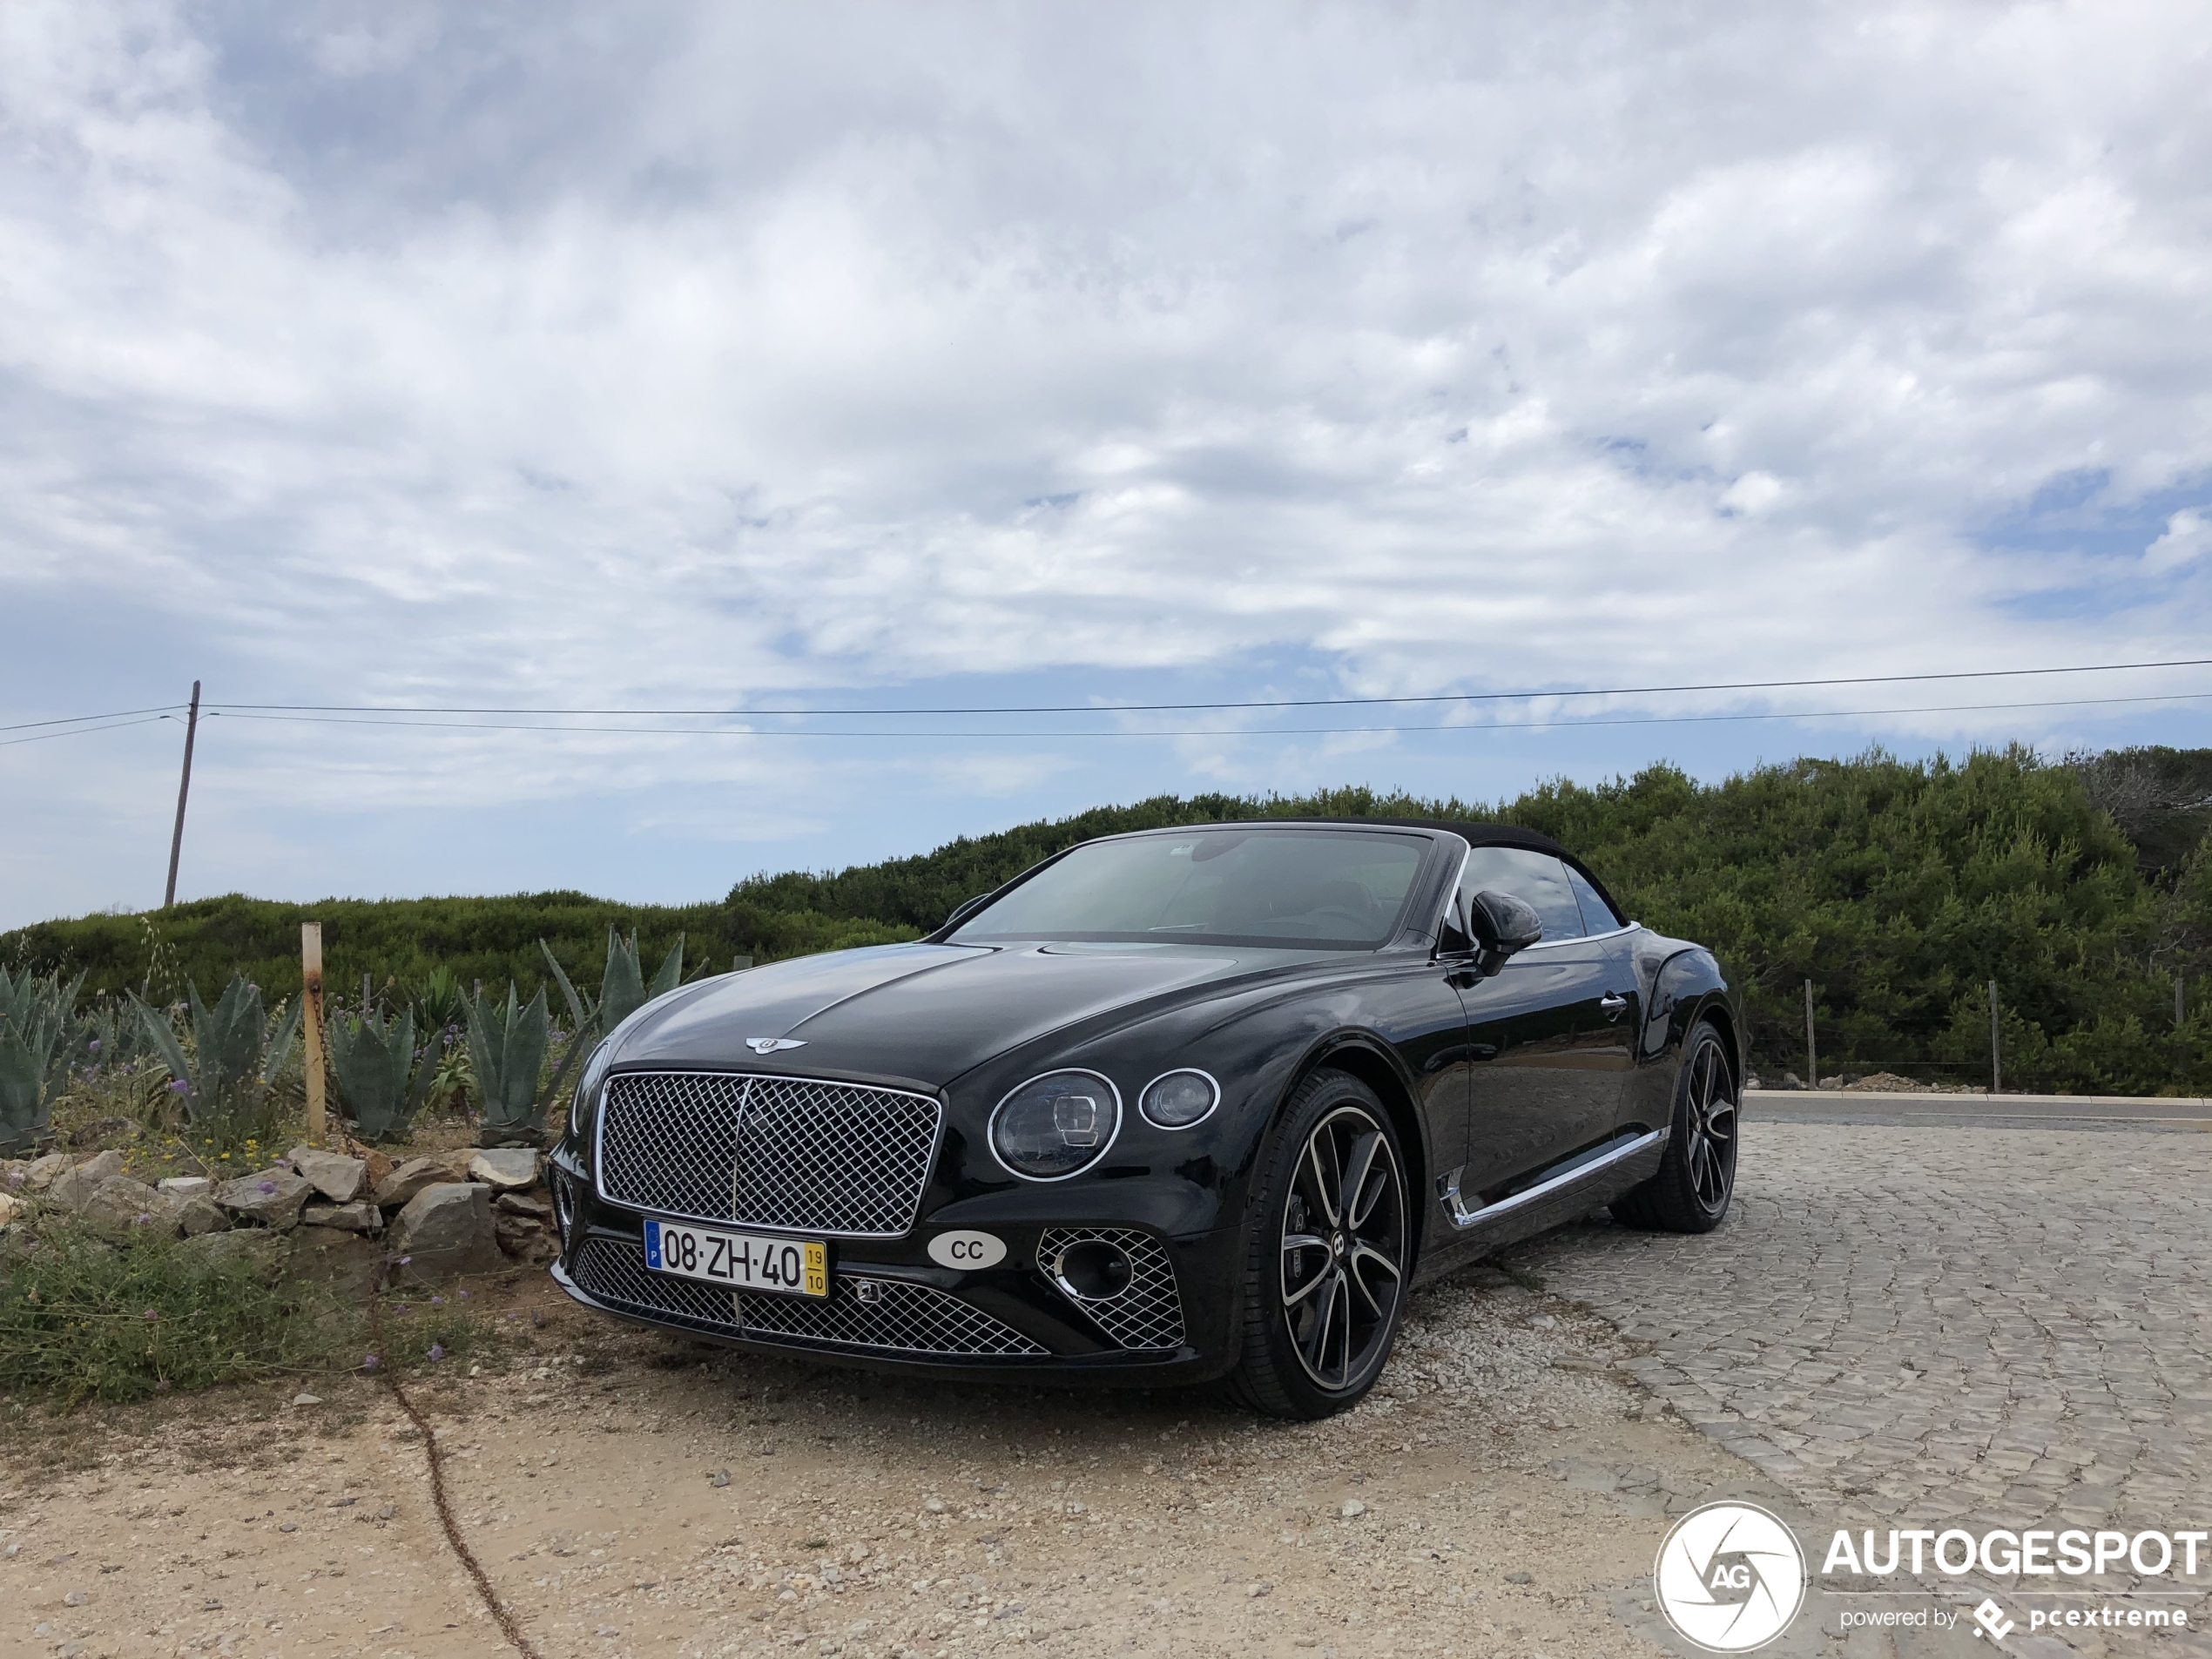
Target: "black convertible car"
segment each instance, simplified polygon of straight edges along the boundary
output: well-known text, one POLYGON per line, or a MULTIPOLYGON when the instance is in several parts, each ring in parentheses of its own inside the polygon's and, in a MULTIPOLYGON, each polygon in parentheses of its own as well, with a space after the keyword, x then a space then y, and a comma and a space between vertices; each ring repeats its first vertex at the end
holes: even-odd
POLYGON ((1480 823, 1251 821, 1135 833, 1080 844, 964 906, 926 941, 788 961, 698 983, 641 1008, 589 1059, 553 1165, 562 1286, 587 1305, 742 1346, 941 1374, 1102 1378, 1155 1386, 1225 1379, 1251 1406, 1284 1416, 1320 1417, 1359 1399, 1389 1355, 1409 1285, 1605 1203, 1629 1225, 1703 1232, 1722 1220, 1732 1193, 1743 1061, 1734 1004, 1711 954, 1626 921, 1589 871, 1543 836, 1480 823))

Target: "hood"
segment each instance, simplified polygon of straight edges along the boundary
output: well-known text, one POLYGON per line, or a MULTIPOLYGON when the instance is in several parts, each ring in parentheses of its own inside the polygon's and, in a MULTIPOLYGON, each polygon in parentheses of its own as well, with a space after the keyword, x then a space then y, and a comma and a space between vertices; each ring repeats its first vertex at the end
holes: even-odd
POLYGON ((752 1069, 902 1080, 934 1089, 995 1056, 1059 1029, 1170 995, 1315 961, 1315 953, 1168 945, 1025 945, 990 947, 918 944, 858 949, 790 961, 718 978, 644 1009, 618 1037, 614 1063, 726 1066, 752 1069), (745 1046, 749 1038, 791 1038, 804 1045, 762 1056, 745 1046))

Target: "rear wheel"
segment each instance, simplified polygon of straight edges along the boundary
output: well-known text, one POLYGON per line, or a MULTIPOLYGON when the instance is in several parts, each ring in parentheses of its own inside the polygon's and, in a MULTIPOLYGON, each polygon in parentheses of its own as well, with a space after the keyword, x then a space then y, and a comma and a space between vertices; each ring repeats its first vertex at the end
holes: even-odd
POLYGON ((1356 1403, 1370 1389, 1391 1352, 1401 1320, 1408 1255, 1408 1220, 1402 1157, 1387 1113, 1372 1089, 1350 1075, 1325 1069, 1302 1082, 1285 1109, 1263 1170, 1244 1284, 1243 1356, 1229 1383, 1243 1403, 1269 1414, 1300 1420, 1325 1417, 1356 1403))
POLYGON ((1623 1224, 1645 1230, 1698 1233, 1712 1231, 1725 1216, 1731 1200, 1737 1158, 1739 1096, 1725 1041, 1711 1023, 1700 1022, 1684 1044, 1683 1069, 1676 1088, 1671 1137, 1655 1176, 1610 1204, 1612 1213, 1623 1224))

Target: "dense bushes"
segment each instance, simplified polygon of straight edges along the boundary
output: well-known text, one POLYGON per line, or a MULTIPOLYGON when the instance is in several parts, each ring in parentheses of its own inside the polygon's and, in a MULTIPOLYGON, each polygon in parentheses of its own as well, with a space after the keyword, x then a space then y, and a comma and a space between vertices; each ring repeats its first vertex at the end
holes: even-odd
POLYGON ((1711 943, 1744 993, 1755 1061, 1769 1071, 1803 1063, 1802 981, 1815 981, 1823 1067, 1979 1078, 1987 1075, 1987 981, 2000 981, 2008 1084, 2092 1090, 2212 1089, 2212 1035, 2202 981, 2212 959, 2212 752, 2150 750, 2046 761, 2018 750, 1908 765, 1877 752, 1850 761, 1803 760, 1704 786, 1665 765, 1595 788, 1557 783, 1496 807, 1344 790, 1302 798, 1163 797, 954 841, 928 853, 823 874, 795 873, 740 880, 722 905, 624 907, 568 893, 500 898, 279 905, 234 897, 183 906, 153 918, 99 916, 44 924, 0 938, 0 962, 87 971, 87 989, 114 992, 147 977, 219 982, 239 970, 280 997, 298 987, 298 921, 321 921, 334 990, 372 970, 379 981, 419 982, 435 964, 528 997, 546 976, 536 941, 543 936, 570 972, 598 958, 610 924, 637 928, 644 949, 657 955, 682 933, 711 969, 743 953, 763 960, 917 936, 958 904, 1077 840, 1130 829, 1270 815, 1495 817, 1546 831, 1581 853, 1635 916, 1655 927, 1711 943), (2191 1017, 2177 1028, 2172 1015, 2174 974, 2189 978, 2191 1017))

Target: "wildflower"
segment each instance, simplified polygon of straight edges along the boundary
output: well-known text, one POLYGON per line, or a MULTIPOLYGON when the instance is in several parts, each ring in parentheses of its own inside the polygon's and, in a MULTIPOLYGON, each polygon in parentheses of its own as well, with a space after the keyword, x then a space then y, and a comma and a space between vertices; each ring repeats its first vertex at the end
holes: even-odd
POLYGON ((146 1320, 151 1321, 156 1320, 158 1317, 157 1310, 150 1306, 143 1310, 142 1318, 146 1320))
POLYGON ((140 1212, 134 1217, 132 1224, 136 1226, 147 1224, 152 1219, 149 1212, 140 1212))
POLYGON ((428 1359, 434 1362, 439 1361, 445 1358, 447 1352, 442 1345, 434 1343, 428 1352, 428 1359))
POLYGON ((442 1305, 443 1302, 442 1296, 434 1295, 429 1298, 431 1305, 442 1305))
POLYGON ((460 1299, 468 1299, 469 1293, 464 1290, 458 1292, 460 1299))
POLYGON ((399 1264, 404 1266, 411 1264, 413 1258, 411 1255, 400 1258, 399 1264))
POLYGON ((89 1042, 90 1050, 98 1051, 101 1047, 101 1040, 95 1038, 89 1042))
POLYGON ((168 1086, 170 1092, 181 1094, 187 1091, 188 1083, 183 1080, 174 1080, 168 1086))
POLYGON ((273 1194, 276 1189, 273 1181, 263 1181, 257 1184, 258 1190, 265 1194, 273 1194))
POLYGON ((365 1355, 364 1370, 374 1371, 379 1368, 381 1362, 378 1354, 372 1352, 365 1355))

